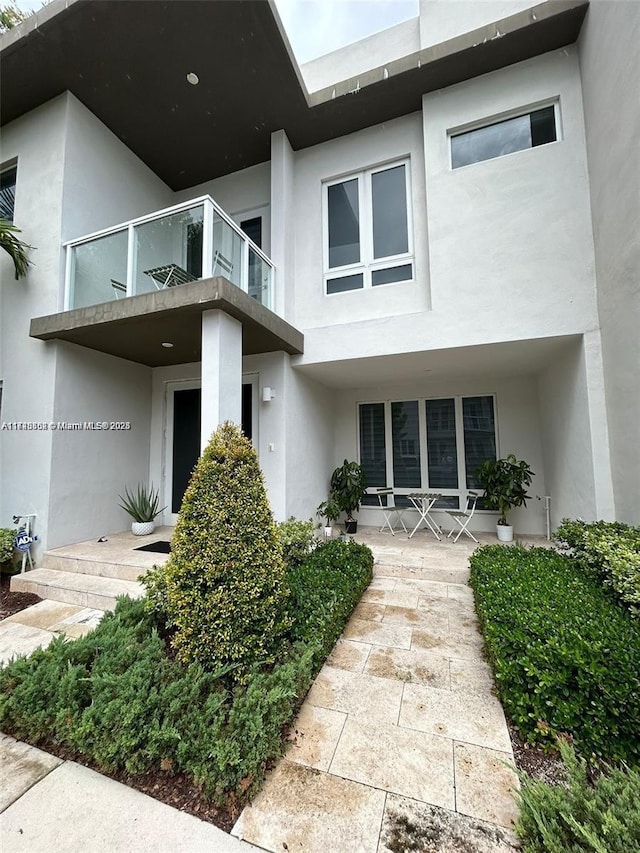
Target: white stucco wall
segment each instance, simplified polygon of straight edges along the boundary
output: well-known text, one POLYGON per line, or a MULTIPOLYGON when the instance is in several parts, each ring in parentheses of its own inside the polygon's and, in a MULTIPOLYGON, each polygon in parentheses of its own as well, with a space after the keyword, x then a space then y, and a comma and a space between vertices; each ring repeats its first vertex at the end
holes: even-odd
POLYGON ((65 422, 101 421, 108 422, 130 422, 131 430, 57 431, 52 435, 50 517, 47 547, 55 547, 83 539, 96 537, 129 528, 131 519, 119 506, 119 496, 126 486, 135 490, 139 482, 148 484, 151 405, 151 370, 147 367, 70 344, 59 342, 54 345, 57 349, 54 420, 65 422))
MULTIPOLYGON (((235 218, 258 208, 270 207, 271 183, 270 162, 265 162, 203 183, 175 193, 170 204, 176 204, 203 195, 210 195, 230 217, 235 218)), ((269 211, 263 217, 263 249, 268 256, 270 252, 270 235, 271 225, 269 211)))
POLYGON ((67 94, 67 115, 63 209, 63 240, 69 240, 175 204, 173 192, 147 166, 73 95, 67 94))
POLYGON ((424 160, 421 116, 416 113, 296 153, 295 194, 295 261, 296 291, 294 315, 288 320, 304 331, 332 325, 342 339, 349 333, 342 324, 426 311, 429 306, 428 260, 426 222, 424 160), (403 159, 409 156, 410 162, 415 277, 414 281, 325 296, 323 278, 323 214, 322 191, 323 181, 349 175, 374 166, 403 159))
MULTIPOLYGON (((30 254, 33 265, 26 278, 16 282, 8 255, 0 251, 0 376, 3 380, 2 420, 12 422, 50 422, 53 413, 55 358, 52 347, 28 338, 31 317, 56 312, 61 270, 61 216, 63 192, 66 98, 61 96, 4 127, 2 131, 2 162, 18 159, 15 216, 15 224, 22 229, 22 239, 34 247, 30 254)), ((10 526, 13 513, 37 513, 35 530, 41 541, 34 550, 39 555, 47 534, 52 433, 48 432, 2 431, 0 437, 0 526, 10 526)))
POLYGON ((637 144, 640 137, 640 113, 636 83, 640 78, 640 5, 636 2, 616 2, 592 0, 579 42, 594 237, 600 323, 616 515, 617 520, 640 525, 640 169, 637 144))
MULTIPOLYGON (((332 468, 346 459, 358 459, 358 403, 407 400, 435 397, 467 396, 495 394, 498 448, 498 456, 504 456, 511 453, 528 462, 536 474, 529 492, 532 497, 527 508, 513 510, 509 517, 518 533, 541 534, 545 532, 544 504, 533 496, 546 494, 548 484, 540 439, 540 417, 536 381, 532 376, 505 377, 429 379, 422 382, 388 384, 344 391, 336 394, 334 431, 335 445, 332 468)), ((472 529, 491 531, 495 529, 496 513, 481 512, 472 521, 472 529)), ((381 525, 384 519, 380 511, 363 507, 358 515, 364 524, 381 525)), ((450 520, 444 513, 442 523, 447 531, 451 528, 450 520)))
POLYGON ((541 374, 538 381, 544 460, 548 493, 552 496, 551 512, 552 528, 557 527, 563 517, 580 518, 590 521, 597 519, 596 490, 588 394, 588 382, 583 341, 568 347, 564 356, 556 359, 555 363, 541 374))
POLYGON ((420 49, 420 23, 417 17, 398 24, 366 38, 324 55, 304 64, 300 68, 307 90, 313 92, 403 57, 420 49))
POLYGON ((334 393, 321 384, 288 367, 286 374, 287 405, 286 410, 286 517, 293 516, 300 519, 313 518, 316 523, 315 509, 327 496, 330 476, 334 466, 334 393))
POLYGON ((420 0, 420 47, 425 48, 488 24, 538 4, 529 0, 420 0))

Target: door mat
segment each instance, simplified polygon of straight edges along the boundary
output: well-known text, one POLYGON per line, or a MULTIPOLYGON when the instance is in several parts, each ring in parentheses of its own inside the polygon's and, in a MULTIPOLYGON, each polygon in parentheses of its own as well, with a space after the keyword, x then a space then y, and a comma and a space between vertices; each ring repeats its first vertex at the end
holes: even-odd
POLYGON ((171 553, 171 545, 169 541, 159 541, 152 543, 141 546, 134 549, 135 550, 150 552, 167 554, 171 553))

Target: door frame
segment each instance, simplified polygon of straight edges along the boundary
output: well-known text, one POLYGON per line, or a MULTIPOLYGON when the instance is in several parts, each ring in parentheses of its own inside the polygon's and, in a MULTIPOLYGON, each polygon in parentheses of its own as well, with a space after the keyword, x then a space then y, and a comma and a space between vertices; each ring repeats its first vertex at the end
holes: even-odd
MULTIPOLYGON (((201 378, 197 379, 171 380, 165 381, 164 400, 165 398, 163 433, 161 505, 168 507, 164 512, 164 523, 168 525, 175 525, 177 521, 177 513, 170 512, 173 481, 173 443, 174 421, 174 397, 175 391, 201 389, 201 378)), ((259 372, 242 374, 242 385, 250 384, 252 388, 252 443, 259 456, 259 372)))

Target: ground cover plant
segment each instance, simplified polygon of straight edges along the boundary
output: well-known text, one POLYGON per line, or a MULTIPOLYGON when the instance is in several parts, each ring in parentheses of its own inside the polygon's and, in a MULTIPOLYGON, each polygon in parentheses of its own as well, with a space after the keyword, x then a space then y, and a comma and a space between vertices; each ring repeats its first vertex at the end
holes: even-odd
POLYGON ((522 786, 518 795, 520 815, 516 830, 523 842, 523 853, 629 853, 640 849, 640 771, 626 768, 607 768, 592 781, 585 761, 577 758, 573 750, 565 743, 559 742, 566 771, 566 785, 551 785, 520 775, 522 786))
POLYGON ((471 558, 471 583, 488 656, 494 670, 498 693, 507 714, 527 741, 533 744, 553 744, 557 734, 566 733, 572 738, 578 752, 587 759, 623 760, 632 765, 640 764, 640 626, 597 581, 584 573, 570 557, 550 549, 488 546, 478 549, 471 558))
POLYGON ((564 519, 555 534, 556 540, 571 549, 572 555, 581 568, 602 582, 604 586, 612 590, 633 615, 640 618, 640 527, 633 527, 622 523, 600 521, 593 523, 564 519))
MULTIPOLYGON (((236 488, 230 487, 227 511, 213 497, 210 503, 190 486, 192 525, 213 525, 229 548, 207 542, 195 531, 191 537, 184 520, 177 530, 173 548, 178 560, 166 573, 157 569, 149 582, 149 595, 135 602, 123 597, 93 632, 76 641, 54 640, 49 648, 17 661, 0 671, 0 730, 64 756, 85 761, 172 803, 229 828, 243 803, 258 789, 267 768, 284 750, 287 731, 311 683, 372 576, 373 558, 368 548, 346 540, 320 544, 305 560, 284 564, 271 515, 261 516, 259 488, 242 470, 246 464, 259 477, 234 427, 224 448, 220 434, 204 457, 221 477, 235 474, 236 488), (227 575, 236 597, 237 623, 228 627, 220 613, 198 607, 199 594, 233 621, 230 598, 221 588, 227 575), (240 486, 243 482, 256 500, 245 500, 246 524, 242 523, 240 486), (172 793, 180 784, 190 792, 178 803, 172 793), (198 644, 211 649, 213 635, 221 646, 205 656, 198 644), (249 539, 255 531, 262 548, 255 552, 249 539), (191 623, 185 615, 188 599, 195 610, 191 623), (209 801, 224 809, 219 813, 206 809, 209 801), (188 565, 189 560, 201 566, 201 577, 188 565), (266 577, 264 565, 272 567, 275 577, 266 577), (176 581, 181 572, 186 580, 182 589, 176 581), (188 642, 174 640, 186 632, 188 642)), ((215 494, 215 484, 203 470, 200 486, 215 494)))

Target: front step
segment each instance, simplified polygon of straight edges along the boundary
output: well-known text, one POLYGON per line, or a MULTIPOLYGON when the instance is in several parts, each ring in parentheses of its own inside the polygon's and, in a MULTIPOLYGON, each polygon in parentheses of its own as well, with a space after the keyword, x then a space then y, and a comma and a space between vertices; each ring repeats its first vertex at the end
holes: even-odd
POLYGON ((140 565, 128 563, 113 562, 100 559, 93 559, 89 557, 73 557, 53 551, 46 551, 43 556, 41 568, 61 572, 76 573, 126 581, 137 581, 140 576, 146 573, 152 562, 148 559, 140 565))
POLYGON ((11 582, 11 591, 33 593, 42 598, 99 610, 112 610, 115 606, 117 596, 126 595, 135 599, 144 595, 144 588, 140 583, 113 577, 105 577, 73 571, 63 571, 46 568, 41 568, 13 576, 11 582))

